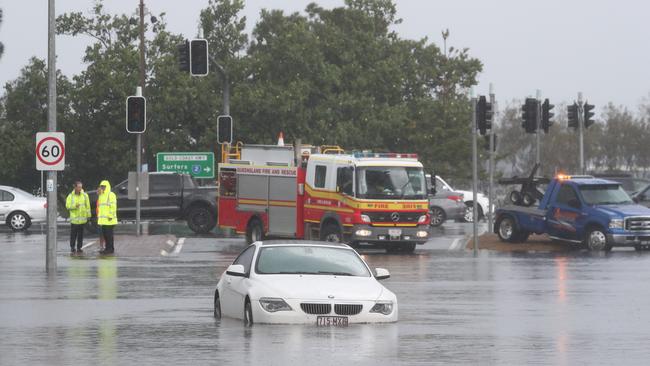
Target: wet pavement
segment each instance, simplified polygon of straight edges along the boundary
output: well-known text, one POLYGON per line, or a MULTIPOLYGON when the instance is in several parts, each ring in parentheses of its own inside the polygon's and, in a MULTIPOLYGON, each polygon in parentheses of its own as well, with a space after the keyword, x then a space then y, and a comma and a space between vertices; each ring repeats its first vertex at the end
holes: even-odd
POLYGON ((70 257, 65 239, 59 243, 57 275, 48 278, 44 270, 45 241, 43 234, 0 232, 0 365, 126 364, 327 365, 496 364, 647 364, 649 359, 650 321, 650 252, 618 251, 603 255, 579 251, 552 254, 480 252, 477 257, 462 248, 471 225, 447 222, 434 238, 411 255, 390 255, 374 249, 361 252, 372 267, 389 268, 392 277, 382 283, 398 295, 401 319, 395 324, 381 325, 363 324, 340 328, 256 324, 248 329, 238 320, 215 321, 212 316, 212 297, 218 277, 244 246, 243 239, 195 238, 175 229, 159 233, 175 235, 177 239, 166 248, 155 243, 135 255, 100 258, 91 245, 83 257, 70 257))

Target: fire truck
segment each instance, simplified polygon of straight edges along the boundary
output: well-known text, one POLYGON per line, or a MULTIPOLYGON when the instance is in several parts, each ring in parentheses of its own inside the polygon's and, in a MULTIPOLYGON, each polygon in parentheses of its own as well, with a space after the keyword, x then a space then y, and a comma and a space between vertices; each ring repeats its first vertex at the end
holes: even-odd
POLYGON ((371 245, 383 247, 390 251, 413 251, 417 245, 428 240, 430 218, 428 214, 427 186, 422 165, 414 154, 356 152, 347 154, 339 147, 318 148, 310 146, 240 145, 235 154, 225 154, 225 163, 219 164, 218 225, 245 235, 248 243, 269 238, 290 238, 344 242, 354 245, 371 245))

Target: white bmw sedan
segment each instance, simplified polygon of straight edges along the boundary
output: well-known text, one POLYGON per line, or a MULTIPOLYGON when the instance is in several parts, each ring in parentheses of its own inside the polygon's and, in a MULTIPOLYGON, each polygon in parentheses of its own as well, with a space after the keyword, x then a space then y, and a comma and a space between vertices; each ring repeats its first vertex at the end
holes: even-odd
POLYGON ((4 186, 0 185, 0 222, 5 222, 13 231, 22 231, 28 229, 32 223, 46 222, 46 198, 41 197, 37 197, 20 189, 8 186, 4 186))
POLYGON ((345 326, 351 323, 394 322, 398 320, 398 307, 395 295, 377 281, 390 277, 386 269, 376 268, 374 274, 354 249, 344 244, 324 242, 292 242, 266 241, 253 243, 245 249, 240 254, 221 276, 214 297, 214 317, 220 320, 221 316, 243 320, 247 326, 254 323, 312 324, 320 326, 345 326))

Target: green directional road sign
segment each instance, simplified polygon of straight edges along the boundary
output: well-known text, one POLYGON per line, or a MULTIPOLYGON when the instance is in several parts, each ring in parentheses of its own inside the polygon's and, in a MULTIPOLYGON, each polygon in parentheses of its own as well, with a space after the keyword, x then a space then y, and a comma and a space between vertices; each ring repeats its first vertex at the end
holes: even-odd
POLYGON ((196 178, 214 178, 214 165, 215 167, 214 153, 210 152, 162 152, 157 154, 157 172, 172 172, 188 174, 196 178))

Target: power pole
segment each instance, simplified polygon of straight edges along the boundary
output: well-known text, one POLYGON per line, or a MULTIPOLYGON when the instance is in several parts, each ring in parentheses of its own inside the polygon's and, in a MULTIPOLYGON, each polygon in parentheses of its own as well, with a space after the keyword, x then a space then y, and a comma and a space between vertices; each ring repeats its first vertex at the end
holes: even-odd
MULTIPOLYGON (((57 248, 57 172, 49 170, 47 174, 47 223, 46 246, 46 268, 48 275, 56 274, 57 264, 57 260, 56 256, 57 248)), ((56 132, 57 128, 57 113, 56 102, 57 98, 56 89, 56 60, 55 37, 56 20, 55 9, 55 0, 49 0, 48 5, 48 132, 56 132)))
MULTIPOLYGON (((142 166, 142 134, 138 133, 136 137, 137 140, 136 145, 137 154, 136 161, 136 176, 135 180, 136 190, 136 235, 141 235, 141 202, 140 181, 140 177, 142 166)), ((140 87, 141 91, 139 96, 144 96, 145 84, 145 56, 144 33, 144 0, 140 0, 139 10, 140 22, 140 60, 139 65, 140 87)))

